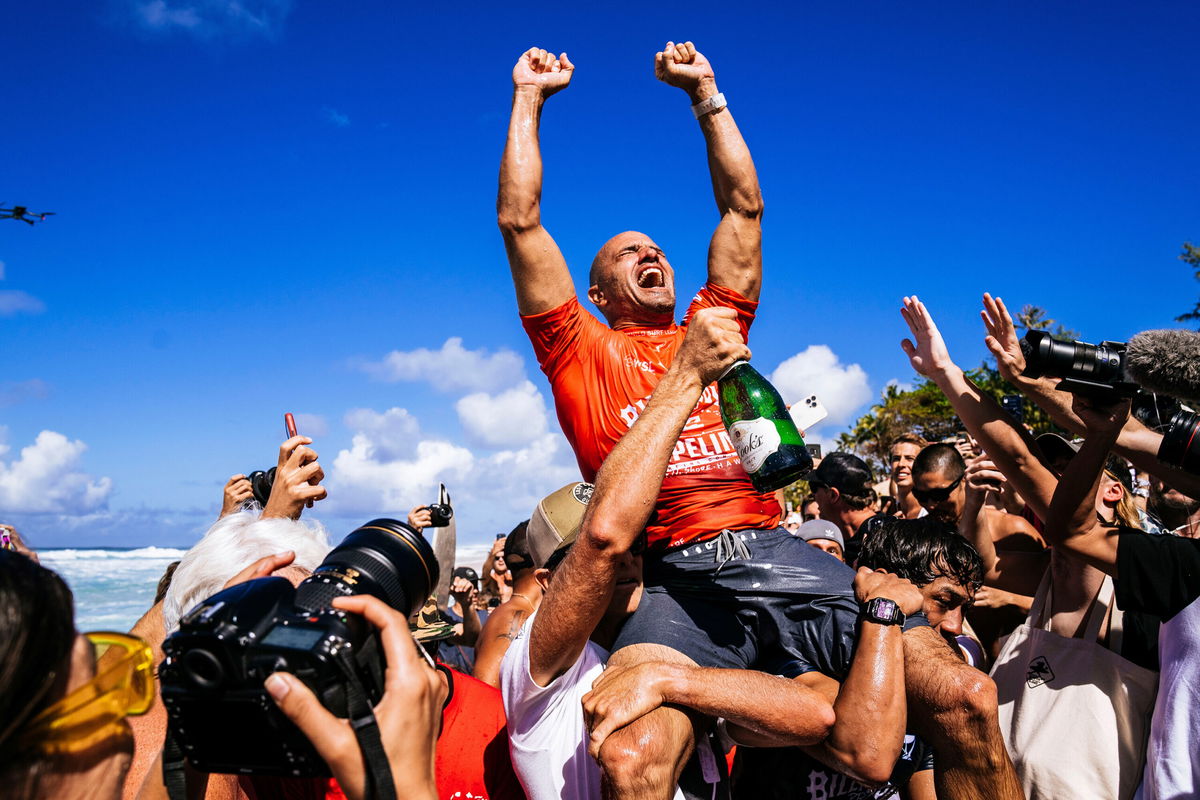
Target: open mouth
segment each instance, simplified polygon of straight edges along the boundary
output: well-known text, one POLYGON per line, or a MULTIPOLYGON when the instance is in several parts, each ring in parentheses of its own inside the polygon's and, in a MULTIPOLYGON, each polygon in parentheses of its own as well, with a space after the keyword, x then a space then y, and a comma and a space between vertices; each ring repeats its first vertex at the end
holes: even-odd
POLYGON ((651 265, 642 269, 637 276, 637 285, 641 288, 661 288, 665 286, 665 272, 658 266, 651 265))

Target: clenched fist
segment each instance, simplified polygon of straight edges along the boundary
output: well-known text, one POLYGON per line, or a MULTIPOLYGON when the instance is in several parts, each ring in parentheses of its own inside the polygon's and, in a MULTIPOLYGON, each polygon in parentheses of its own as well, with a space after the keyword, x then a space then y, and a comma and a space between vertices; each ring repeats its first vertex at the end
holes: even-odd
POLYGON ((680 44, 669 42, 655 57, 655 75, 660 81, 682 89, 694 95, 702 84, 706 82, 712 84, 715 93, 715 79, 712 67, 708 60, 696 50, 691 41, 680 44))
POLYGON ((551 52, 537 48, 531 48, 520 57, 514 67, 512 76, 514 85, 517 89, 524 87, 535 87, 544 99, 566 87, 570 82, 574 67, 564 51, 556 58, 551 52))

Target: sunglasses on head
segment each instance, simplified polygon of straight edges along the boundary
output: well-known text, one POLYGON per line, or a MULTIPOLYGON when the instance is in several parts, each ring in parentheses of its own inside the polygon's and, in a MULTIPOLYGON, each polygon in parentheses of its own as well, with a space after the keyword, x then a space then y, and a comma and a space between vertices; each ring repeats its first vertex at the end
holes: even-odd
POLYGON ((930 489, 921 489, 914 486, 912 490, 913 497, 922 505, 942 502, 948 499, 950 495, 957 487, 965 477, 965 473, 945 487, 930 489))
POLYGON ((29 735, 39 741, 40 749, 46 753, 70 753, 84 751, 122 729, 121 722, 126 716, 143 714, 150 708, 155 696, 153 655, 150 646, 136 637, 114 632, 97 632, 84 634, 93 647, 96 664, 95 677, 42 711, 29 725, 29 735))

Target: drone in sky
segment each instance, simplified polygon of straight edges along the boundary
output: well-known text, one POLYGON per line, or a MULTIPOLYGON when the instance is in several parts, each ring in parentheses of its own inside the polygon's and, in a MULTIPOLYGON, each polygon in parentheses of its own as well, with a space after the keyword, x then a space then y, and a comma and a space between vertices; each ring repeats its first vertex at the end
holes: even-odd
POLYGON ((37 222, 45 221, 48 216, 54 215, 55 212, 44 212, 42 213, 30 212, 27 207, 16 205, 11 208, 4 208, 0 203, 0 220, 7 219, 12 219, 25 222, 30 225, 33 225, 37 222))

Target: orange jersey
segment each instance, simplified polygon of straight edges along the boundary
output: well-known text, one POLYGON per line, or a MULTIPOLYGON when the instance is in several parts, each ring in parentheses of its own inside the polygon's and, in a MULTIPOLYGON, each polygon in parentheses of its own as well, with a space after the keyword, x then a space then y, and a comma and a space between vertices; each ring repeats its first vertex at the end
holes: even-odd
MULTIPOLYGON (((593 481, 605 457, 634 423, 683 341, 688 320, 697 309, 720 306, 734 308, 745 337, 759 305, 730 289, 709 283, 693 299, 682 324, 663 328, 632 327, 614 331, 586 311, 575 297, 553 310, 521 318, 543 372, 549 378, 561 427, 572 447, 585 480, 593 481)), ((686 422, 669 463, 653 517, 646 528, 651 546, 671 547, 711 537, 723 529, 775 528, 782 512, 773 495, 755 491, 738 458, 720 416, 716 383, 705 388, 696 408, 686 422)))

